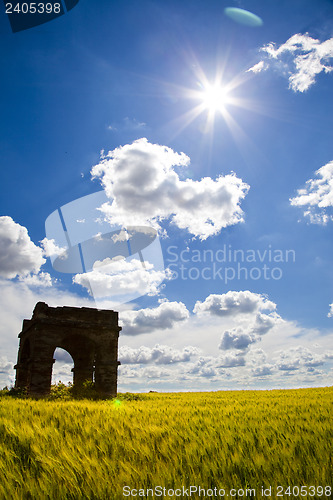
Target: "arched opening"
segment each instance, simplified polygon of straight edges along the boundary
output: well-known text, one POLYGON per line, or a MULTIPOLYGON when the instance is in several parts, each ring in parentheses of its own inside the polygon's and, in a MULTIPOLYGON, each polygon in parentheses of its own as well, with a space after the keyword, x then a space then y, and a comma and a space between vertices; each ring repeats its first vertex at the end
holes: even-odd
POLYGON ((67 385, 69 381, 76 386, 81 386, 85 381, 94 382, 95 358, 96 348, 95 343, 84 335, 79 335, 75 334, 66 336, 59 345, 58 344, 54 352, 53 358, 56 360, 53 366, 52 375, 52 383, 57 383, 60 381, 67 385))
POLYGON ((57 347, 54 352, 53 359, 54 357, 55 361, 53 365, 52 374, 52 384, 58 384, 60 381, 66 385, 69 383, 73 383, 73 375, 74 361, 72 357, 67 350, 63 349, 64 348, 57 347))

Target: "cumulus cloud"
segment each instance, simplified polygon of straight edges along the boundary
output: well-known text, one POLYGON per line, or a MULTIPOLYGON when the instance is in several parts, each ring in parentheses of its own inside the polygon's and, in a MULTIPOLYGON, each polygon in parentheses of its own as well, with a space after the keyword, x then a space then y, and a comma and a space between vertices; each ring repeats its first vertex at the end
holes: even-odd
POLYGON ((42 265, 46 262, 44 258, 42 249, 34 244, 30 238, 27 229, 19 224, 15 223, 11 217, 3 215, 0 219, 0 276, 8 279, 12 279, 18 276, 24 276, 33 273, 38 273, 42 265))
POLYGON ((13 363, 8 360, 7 357, 3 356, 0 359, 0 374, 3 375, 8 376, 8 377, 13 375, 13 363))
MULTIPOLYGON (((199 372, 196 372, 199 377, 210 378, 212 378, 218 375, 218 371, 214 368, 210 366, 203 366, 197 371, 199 372)), ((192 371, 191 373, 196 373, 192 371)))
POLYGON ((171 369, 167 368, 164 366, 160 366, 152 365, 144 366, 126 365, 127 364, 119 366, 119 374, 121 380, 127 379, 130 383, 130 388, 136 385, 140 380, 144 382, 145 391, 147 391, 147 380, 153 380, 154 386, 162 384, 166 380, 170 383, 174 383, 174 367, 171 369))
POLYGON ((219 388, 285 388, 329 385, 333 355, 323 346, 332 344, 332 333, 328 333, 324 336, 317 330, 307 330, 295 323, 284 320, 274 311, 270 312, 258 310, 247 314, 234 314, 224 317, 218 315, 202 316, 192 315, 188 318, 185 329, 181 323, 175 323, 168 333, 166 342, 166 330, 155 330, 153 335, 146 334, 142 343, 140 336, 120 336, 120 343, 134 350, 129 352, 128 366, 132 371, 121 372, 119 381, 123 390, 134 386, 147 391, 147 381, 144 377, 141 368, 147 365, 147 373, 151 366, 168 368, 171 372, 164 381, 155 381, 164 390, 205 390, 211 390, 217 382, 219 388), (152 350, 157 344, 162 347, 169 343, 171 353, 167 361, 172 360, 172 350, 183 354, 184 346, 195 346, 200 350, 189 357, 187 362, 179 362, 160 364, 153 359, 152 350), (220 338, 224 345, 225 349, 218 349, 220 338), (229 335, 221 338, 221 333, 227 331, 229 335), (141 360, 141 365, 134 362, 141 360))
POLYGON ((323 365, 328 359, 332 359, 333 355, 332 352, 327 351, 327 352, 320 354, 316 354, 312 353, 310 349, 302 346, 297 346, 284 351, 280 352, 276 365, 279 370, 286 371, 292 371, 300 369, 304 367, 311 368, 317 367, 323 365))
POLYGON ((223 370, 219 370, 216 364, 216 359, 208 356, 200 356, 193 365, 189 368, 188 373, 189 374, 209 379, 215 377, 224 372, 223 370))
POLYGON ((267 334, 275 325, 283 322, 282 318, 275 312, 269 314, 269 315, 258 312, 255 317, 253 324, 249 324, 246 329, 240 326, 224 332, 219 345, 219 349, 224 350, 228 350, 233 349, 246 351, 250 345, 260 341, 261 337, 259 336, 267 334))
POLYGON ((163 378, 171 378, 173 374, 172 371, 167 369, 155 366, 150 366, 143 369, 142 368, 140 375, 145 379, 154 379, 154 383, 160 379, 163 378))
POLYGON ((61 256, 65 257, 66 255, 67 248, 63 247, 59 247, 56 243, 54 239, 48 239, 46 236, 44 239, 40 241, 40 243, 43 249, 43 255, 46 257, 52 257, 61 256))
POLYGON ((143 264, 139 259, 126 260, 122 258, 114 259, 107 258, 102 261, 96 261, 93 266, 93 270, 86 273, 76 274, 73 278, 73 282, 86 288, 90 294, 96 298, 123 295, 129 295, 135 293, 142 295, 157 295, 159 292, 159 286, 164 279, 171 279, 171 274, 168 270, 162 271, 155 271, 153 265, 146 260, 143 264))
POLYGON ((273 366, 269 364, 266 364, 259 367, 253 368, 252 371, 252 375, 255 377, 262 377, 271 376, 273 373, 273 366))
POLYGON ((250 344, 252 344, 258 341, 258 337, 255 335, 245 331, 241 328, 235 328, 230 331, 225 331, 222 337, 220 342, 219 349, 226 350, 235 349, 240 350, 244 350, 248 348, 250 344))
POLYGON ((261 348, 254 348, 249 352, 248 359, 253 366, 261 365, 265 363, 267 360, 267 353, 261 348))
POLYGON ((208 378, 217 377, 223 375, 227 375, 225 368, 234 368, 242 366, 246 364, 245 358, 237 353, 229 353, 231 354, 223 355, 218 357, 206 356, 199 356, 197 360, 190 367, 188 371, 189 374, 194 375, 201 377, 208 378))
POLYGON ((268 333, 273 327, 279 324, 283 323, 283 320, 277 313, 273 312, 267 315, 260 312, 256 314, 255 321, 252 328, 252 333, 259 335, 264 335, 268 333))
POLYGON ((204 302, 197 301, 193 311, 199 316, 209 316, 213 319, 220 321, 222 326, 226 325, 219 344, 219 349, 226 351, 234 351, 236 363, 239 363, 238 356, 248 354, 251 345, 261 341, 263 335, 271 331, 274 327, 283 323, 282 319, 274 310, 277 306, 263 295, 254 293, 249 291, 230 291, 225 294, 219 295, 214 294, 208 296, 204 302))
POLYGON ((31 287, 51 287, 53 283, 52 279, 49 273, 45 272, 40 272, 37 274, 31 274, 24 276, 19 277, 19 281, 20 281, 31 287))
POLYGON ((315 174, 318 178, 307 180, 304 188, 297 190, 297 196, 290 199, 290 203, 294 206, 305 207, 304 217, 309 217, 311 223, 315 223, 325 225, 329 221, 333 220, 332 208, 333 204, 333 160, 316 171, 315 174))
POLYGON ((160 229, 160 221, 167 218, 180 229, 184 229, 203 240, 210 236, 218 234, 223 228, 243 221, 243 213, 239 205, 250 187, 234 174, 220 176, 215 180, 209 177, 196 181, 191 179, 181 180, 175 168, 181 168, 189 165, 190 161, 189 157, 183 153, 176 153, 169 147, 149 143, 146 138, 142 138, 132 143, 115 149, 101 158, 101 162, 92 169, 93 178, 99 178, 110 201, 100 208, 112 223, 143 225, 151 224, 160 229))
POLYGON ((141 309, 137 311, 124 311, 121 315, 121 320, 123 325, 123 329, 122 333, 128 335, 137 335, 143 333, 149 333, 159 329, 163 330, 170 329, 178 322, 184 321, 189 318, 189 312, 186 307, 182 302, 174 302, 162 301, 158 307, 141 309))
POLYGON ((157 364, 170 364, 190 361, 192 356, 197 354, 200 351, 195 347, 189 346, 185 347, 181 350, 178 350, 166 345, 159 345, 157 344, 152 348, 142 346, 136 349, 125 346, 121 347, 119 351, 119 358, 121 363, 134 364, 145 364, 153 362, 157 364))
POLYGON ((288 77, 289 83, 289 88, 296 92, 304 92, 315 83, 316 76, 323 72, 328 73, 332 71, 333 67, 328 63, 333 57, 333 38, 321 42, 317 39, 311 38, 307 32, 306 34, 295 34, 284 43, 278 46, 274 43, 270 43, 262 47, 260 51, 266 54, 266 58, 258 63, 248 70, 256 74, 269 67, 273 67, 281 72, 288 77))
POLYGON ((224 368, 232 368, 240 366, 245 366, 246 362, 245 358, 237 353, 235 354, 231 353, 223 356, 218 357, 218 366, 224 368))
POLYGON ((198 315, 208 314, 220 316, 232 316, 240 314, 249 314, 258 312, 264 310, 274 310, 277 305, 270 301, 263 295, 251 292, 247 290, 245 291, 230 291, 225 294, 218 295, 216 294, 212 294, 207 297, 204 302, 197 301, 193 310, 198 315))
POLYGON ((61 363, 57 359, 53 367, 52 374, 52 384, 56 384, 60 382, 64 383, 66 384, 70 382, 72 383, 73 381, 73 374, 71 370, 72 370, 73 363, 67 362, 60 364, 61 363))

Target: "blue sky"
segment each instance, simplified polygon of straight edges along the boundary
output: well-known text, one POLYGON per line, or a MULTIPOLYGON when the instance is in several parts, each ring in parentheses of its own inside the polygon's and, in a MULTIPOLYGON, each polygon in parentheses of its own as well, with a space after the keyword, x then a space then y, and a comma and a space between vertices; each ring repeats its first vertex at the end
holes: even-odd
MULTIPOLYGON (((0 274, 2 330, 1 371, 2 385, 12 384, 21 319, 30 317, 38 299, 50 304, 119 308, 123 329, 120 340, 119 390, 201 390, 319 386, 332 384, 333 335, 332 240, 333 215, 332 110, 333 3, 327 0, 261 1, 169 0, 115 2, 82 0, 64 16, 37 27, 13 34, 3 8, 0 13, 1 58, 2 64, 0 138, 1 164, 0 274), (48 235, 44 225, 49 215, 65 205, 71 218, 75 199, 82 214, 73 223, 84 241, 118 227, 119 244, 130 236, 122 228, 135 225, 148 227, 156 237, 154 250, 144 255, 148 262, 144 273, 137 256, 110 261, 114 254, 99 255, 90 269, 65 274, 55 270, 51 262, 66 244, 51 222, 48 235), (99 213, 104 222, 88 229, 87 207, 92 194, 103 189, 106 206, 99 213), (226 7, 245 9, 261 18, 262 26, 253 27, 226 16, 226 7), (238 251, 238 258, 222 260, 223 251, 238 251), (123 290, 123 277, 130 289, 123 290)), ((54 377, 69 381, 71 365, 63 353, 58 353, 54 377)))

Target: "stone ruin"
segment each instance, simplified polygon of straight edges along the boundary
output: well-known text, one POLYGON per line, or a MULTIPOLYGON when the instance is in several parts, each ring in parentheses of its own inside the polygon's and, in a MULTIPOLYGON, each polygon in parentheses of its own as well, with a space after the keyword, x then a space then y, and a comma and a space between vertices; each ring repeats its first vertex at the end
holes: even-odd
POLYGON ((22 332, 18 335, 20 340, 17 363, 14 368, 16 369, 16 377, 15 388, 26 389, 28 394, 34 396, 44 396, 50 392, 53 365, 55 361, 53 357, 56 348, 62 348, 70 354, 74 361, 73 376, 73 384, 77 387, 88 381, 95 382, 95 388, 101 397, 114 397, 117 393, 117 371, 119 363, 118 358, 118 339, 121 328, 118 324, 118 312, 110 310, 100 310, 92 308, 62 307, 49 307, 45 302, 38 302, 35 307, 32 318, 28 320, 23 320, 22 332))

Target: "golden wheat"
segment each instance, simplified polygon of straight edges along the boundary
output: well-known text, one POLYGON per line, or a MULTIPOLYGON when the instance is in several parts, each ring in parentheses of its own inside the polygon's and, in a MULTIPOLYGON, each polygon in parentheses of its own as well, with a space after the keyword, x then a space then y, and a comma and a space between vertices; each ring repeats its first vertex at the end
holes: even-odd
MULTIPOLYGON (((139 490, 160 486, 170 490, 195 485, 205 488, 229 489, 254 488, 258 499, 263 487, 292 486, 330 486, 332 479, 332 388, 279 391, 236 391, 204 393, 146 394, 138 400, 108 401, 55 401, 20 399, 2 395, 0 409, 0 498, 8 500, 34 499, 115 500, 123 498, 124 486, 139 490)), ((328 498, 314 490, 314 494, 306 498, 328 498)), ((300 494, 281 498, 305 498, 300 494)), ((232 498, 245 498, 241 491, 232 498)), ((191 498, 200 498, 194 492, 191 498)))

